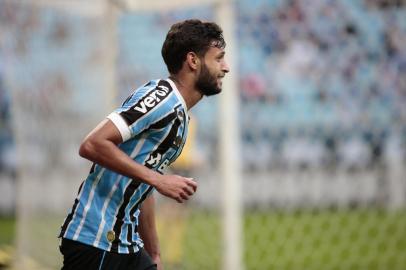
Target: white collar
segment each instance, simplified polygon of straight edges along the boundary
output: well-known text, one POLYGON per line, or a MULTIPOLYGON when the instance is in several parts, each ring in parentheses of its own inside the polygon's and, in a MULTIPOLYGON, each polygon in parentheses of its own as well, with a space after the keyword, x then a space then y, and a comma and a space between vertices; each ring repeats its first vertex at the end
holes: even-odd
POLYGON ((169 78, 165 79, 168 81, 178 98, 181 102, 184 108, 186 113, 187 113, 188 109, 186 105, 186 103, 183 97, 176 86, 174 82, 169 78))

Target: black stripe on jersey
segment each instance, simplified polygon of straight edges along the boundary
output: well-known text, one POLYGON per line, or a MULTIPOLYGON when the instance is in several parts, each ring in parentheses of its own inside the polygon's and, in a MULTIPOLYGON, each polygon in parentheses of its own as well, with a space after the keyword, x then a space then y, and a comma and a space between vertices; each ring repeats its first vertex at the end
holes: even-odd
MULTIPOLYGON (((111 250, 113 252, 118 252, 118 248, 120 240, 120 236, 122 231, 123 220, 125 213, 125 209, 128 204, 131 197, 141 183, 137 181, 137 185, 129 185, 124 193, 124 199, 122 204, 119 209, 118 213, 116 216, 116 221, 114 225, 113 230, 115 232, 116 238, 112 243, 111 250)), ((154 157, 158 154, 162 155, 168 151, 174 144, 178 129, 181 124, 179 118, 176 118, 175 122, 172 126, 168 134, 165 138, 156 149, 150 155, 150 157, 154 157)), ((134 214, 140 204, 146 198, 147 194, 154 188, 150 186, 137 203, 130 211, 130 218, 132 219, 132 223, 134 223, 134 214)), ((131 234, 128 234, 129 231, 127 229, 127 239, 132 244, 133 233, 137 232, 137 228, 134 228, 134 230, 130 230, 131 234)), ((155 167, 145 162, 143 163, 147 168, 152 169, 155 167)), ((128 250, 131 252, 131 249, 128 250)), ((148 160, 149 158, 145 159, 148 160)))
MULTIPOLYGON (((145 191, 141 198, 131 210, 130 212, 130 216, 133 220, 134 218, 134 216, 133 215, 137 209, 138 209, 140 205, 146 198, 151 191, 152 191, 153 187, 151 186, 147 189, 146 193, 145 191)), ((136 232, 138 228, 135 228, 135 230, 136 232)))
POLYGON ((177 117, 177 113, 174 111, 161 119, 150 126, 151 129, 161 129, 165 127, 177 117))
POLYGON ((111 251, 114 252, 118 253, 118 248, 120 240, 121 230, 123 223, 124 223, 125 209, 134 193, 139 186, 141 181, 131 180, 132 181, 128 186, 124 192, 123 201, 120 207, 116 216, 116 221, 114 225, 113 230, 115 234, 115 240, 113 240, 111 248, 111 251))
MULTIPOLYGON (((162 155, 168 151, 170 147, 172 147, 174 144, 175 139, 177 135, 178 129, 181 123, 178 117, 176 120, 171 129, 166 137, 162 142, 157 148, 156 150, 152 152, 150 156, 154 157, 158 154, 162 155)), ((150 186, 137 203, 138 204, 134 205, 130 211, 130 217, 132 220, 133 224, 135 220, 134 215, 137 210, 139 206, 146 198, 153 188, 154 187, 150 186)), ((131 235, 127 234, 127 239, 130 243, 132 239, 132 233, 131 235)), ((154 167, 147 163, 144 165, 151 169, 154 167)), ((137 232, 138 228, 134 228, 134 229, 133 233, 137 232)), ((175 110, 176 116, 177 114, 177 110, 175 110)))
MULTIPOLYGON (((127 226, 127 239, 128 243, 132 243, 132 239, 131 237, 133 233, 134 229, 133 228, 133 223, 132 223, 127 226)), ((129 248, 129 253, 135 253, 135 250, 134 245, 131 245, 127 248, 129 248)))
MULTIPOLYGON (((61 227, 61 231, 59 235, 59 237, 63 237, 63 235, 65 232, 68 226, 72 219, 78 205, 79 201, 78 197, 77 197, 74 202, 74 204, 71 211, 67 217, 66 218, 63 225, 61 227)), ((83 181, 80 186, 78 192, 78 196, 83 187, 84 181, 83 181)))
MULTIPOLYGON (((176 144, 176 140, 178 129, 181 124, 180 118, 176 118, 168 134, 165 138, 158 146, 148 157, 145 162, 144 162, 146 166, 150 166, 153 168, 158 168, 159 166, 162 162, 161 157, 172 147, 177 148, 176 144)), ((162 174, 163 173, 158 170, 156 171, 158 172, 162 174)))
MULTIPOLYGON (((138 208, 140 204, 141 203, 145 200, 149 193, 152 191, 153 187, 151 185, 144 193, 139 200, 131 210, 130 213, 130 215, 132 222, 133 225, 135 221, 134 213, 138 208)), ((132 234, 137 232, 138 230, 138 226, 136 225, 132 231, 128 230, 127 237, 127 241, 131 243, 132 241, 132 234)))
POLYGON ((132 106, 127 110, 120 113, 120 114, 129 126, 131 125, 144 115, 151 111, 155 107, 159 104, 166 98, 168 97, 173 90, 168 82, 164 80, 160 80, 157 86, 145 94, 141 99, 137 101, 137 103, 132 106))
MULTIPOLYGON (((176 160, 181 154, 185 145, 186 141, 182 141, 184 142, 182 144, 171 158, 171 160, 176 160)), ((185 136, 186 130, 187 130, 186 128, 188 124, 188 121, 190 121, 190 116, 187 117, 189 118, 184 117, 183 122, 184 122, 184 126, 185 128, 183 130, 182 134, 182 138, 186 137, 185 136)))
MULTIPOLYGON (((174 153, 170 159, 173 162, 178 157, 179 157, 182 151, 185 144, 185 141, 183 141, 182 145, 174 145, 177 147, 177 151, 174 153)), ((184 126, 185 128, 183 129, 181 138, 184 138, 185 136, 186 128, 188 119, 189 121, 190 119, 189 115, 187 119, 185 117, 181 117, 181 119, 183 119, 184 126)), ((182 111, 178 111, 178 113, 180 112, 182 111)))
MULTIPOLYGON (((171 128, 171 129, 168 134, 158 147, 157 147, 155 151, 153 151, 150 155, 150 157, 156 156, 159 152, 160 155, 164 155, 169 149, 170 148, 175 145, 175 141, 177 136, 178 129, 181 124, 181 122, 179 118, 176 118, 174 123, 171 128)), ((177 112, 176 108, 175 110, 175 114, 177 112)), ((147 161, 149 159, 148 157, 147 161)))
POLYGON ((95 169, 96 163, 93 163, 90 170, 89 174, 92 174, 93 173, 95 169))

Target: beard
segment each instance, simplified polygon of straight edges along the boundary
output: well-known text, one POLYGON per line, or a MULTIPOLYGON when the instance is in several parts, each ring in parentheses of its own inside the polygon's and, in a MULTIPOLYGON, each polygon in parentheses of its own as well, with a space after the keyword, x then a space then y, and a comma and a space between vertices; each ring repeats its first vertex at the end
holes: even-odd
POLYGON ((209 70, 206 65, 206 64, 203 63, 199 77, 196 83, 196 87, 200 92, 203 95, 208 96, 215 95, 220 93, 222 89, 221 88, 218 84, 217 81, 217 77, 211 74, 209 70))

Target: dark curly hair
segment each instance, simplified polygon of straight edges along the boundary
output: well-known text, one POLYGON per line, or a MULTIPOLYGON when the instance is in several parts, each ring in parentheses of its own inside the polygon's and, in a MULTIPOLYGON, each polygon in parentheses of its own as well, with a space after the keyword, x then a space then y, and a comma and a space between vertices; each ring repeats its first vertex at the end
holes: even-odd
POLYGON ((210 22, 205 22, 195 19, 191 19, 173 24, 167 35, 162 48, 161 53, 168 70, 172 74, 176 74, 180 70, 188 52, 195 52, 199 57, 203 57, 210 47, 212 46, 220 48, 225 48, 225 43, 222 30, 216 23, 210 22))

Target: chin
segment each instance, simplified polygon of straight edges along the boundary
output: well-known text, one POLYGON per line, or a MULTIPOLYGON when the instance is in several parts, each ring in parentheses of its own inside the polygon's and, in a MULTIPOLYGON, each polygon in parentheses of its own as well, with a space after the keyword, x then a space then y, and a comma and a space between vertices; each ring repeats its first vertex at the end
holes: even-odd
POLYGON ((203 95, 208 96, 216 95, 220 93, 222 91, 221 88, 216 88, 218 89, 215 89, 203 91, 203 95))

